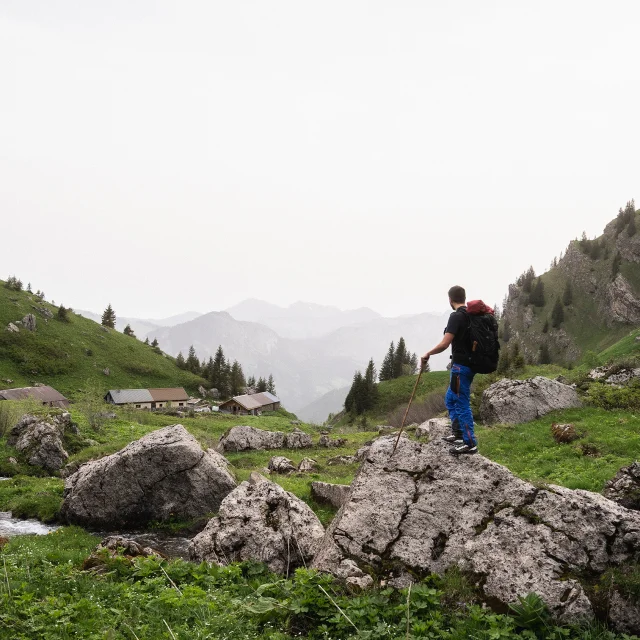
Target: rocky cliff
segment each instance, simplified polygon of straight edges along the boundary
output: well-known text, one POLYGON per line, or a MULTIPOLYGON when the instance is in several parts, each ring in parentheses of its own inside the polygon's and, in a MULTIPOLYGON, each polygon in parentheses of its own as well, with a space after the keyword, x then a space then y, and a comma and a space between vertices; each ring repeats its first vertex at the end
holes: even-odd
POLYGON ((612 344, 640 322, 640 232, 636 232, 636 224, 640 224, 632 201, 618 216, 606 226, 602 235, 590 240, 585 237, 571 242, 566 251, 545 274, 536 277, 532 270, 526 272, 510 287, 504 308, 501 328, 504 343, 518 342, 528 361, 535 362, 550 362, 567 363, 579 360, 588 350, 599 351, 612 344))

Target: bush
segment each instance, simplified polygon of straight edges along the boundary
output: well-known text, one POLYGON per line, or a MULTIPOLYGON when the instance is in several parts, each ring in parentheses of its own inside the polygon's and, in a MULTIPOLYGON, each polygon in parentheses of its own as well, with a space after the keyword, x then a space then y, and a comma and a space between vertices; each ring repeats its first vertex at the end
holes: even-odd
POLYGON ((620 409, 640 409, 640 381, 634 379, 629 385, 619 388, 600 382, 596 382, 589 386, 586 395, 586 402, 592 406, 607 410, 620 409))

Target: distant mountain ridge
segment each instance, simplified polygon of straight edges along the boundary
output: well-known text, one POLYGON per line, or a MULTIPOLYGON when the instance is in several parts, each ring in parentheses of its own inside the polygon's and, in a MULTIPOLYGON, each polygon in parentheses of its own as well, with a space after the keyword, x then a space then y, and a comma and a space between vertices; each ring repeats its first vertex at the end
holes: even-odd
POLYGON ((287 307, 283 307, 256 299, 248 299, 226 310, 235 320, 258 322, 271 328, 284 338, 301 339, 319 337, 327 334, 341 327, 361 323, 381 317, 378 313, 366 307, 345 311, 333 306, 327 306, 298 301, 287 307))
MULTIPOLYGON (((144 319, 129 317, 120 317, 116 316, 116 330, 122 332, 127 325, 130 325, 138 339, 144 340, 148 333, 161 327, 172 326, 193 320, 202 315, 200 312, 190 311, 161 319, 144 319)), ((82 310, 75 311, 84 317, 99 323, 101 322, 101 315, 90 311, 82 310)))

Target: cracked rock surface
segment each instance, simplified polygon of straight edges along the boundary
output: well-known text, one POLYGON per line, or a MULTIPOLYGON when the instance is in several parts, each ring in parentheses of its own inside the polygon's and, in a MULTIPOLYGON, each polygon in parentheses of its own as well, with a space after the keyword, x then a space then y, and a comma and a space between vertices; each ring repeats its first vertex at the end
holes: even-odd
POLYGON ((216 511, 224 498, 235 488, 236 483, 229 471, 226 459, 212 450, 204 451, 196 439, 181 425, 174 425, 157 430, 130 444, 119 452, 81 466, 78 471, 66 479, 61 516, 70 523, 99 528, 130 528, 146 524, 151 520, 165 521, 172 517, 187 519, 195 518, 216 511))
POLYGON ((582 404, 574 388, 560 382, 539 376, 525 380, 517 380, 503 379, 493 384, 483 392, 481 403, 480 414, 483 422, 489 424, 517 424, 531 421, 554 410, 580 407, 582 404))
POLYGON ((324 537, 324 528, 315 514, 302 500, 254 471, 249 480, 242 483, 222 501, 218 516, 210 520, 204 530, 193 539, 189 549, 190 557, 195 560, 204 560, 222 565, 235 561, 251 560, 267 564, 272 571, 286 575, 296 568, 310 563, 324 537))
POLYGON ((313 447, 311 436, 296 428, 292 433, 272 432, 249 426, 235 426, 222 436, 216 450, 222 453, 250 450, 291 449, 299 449, 313 447))
POLYGON ((640 552, 640 515, 594 493, 553 486, 541 489, 514 476, 504 467, 479 455, 453 457, 440 437, 448 433, 448 426, 432 425, 430 442, 423 444, 402 438, 393 457, 394 437, 376 439, 352 485, 348 500, 330 525, 312 566, 343 578, 365 574, 399 587, 434 572, 441 574, 456 565, 473 578, 487 602, 500 608, 533 591, 540 595, 559 621, 593 616, 593 608, 577 576, 597 577, 609 567, 639 560, 640 552))
POLYGON ((27 414, 11 429, 8 440, 9 444, 25 455, 30 465, 42 467, 50 472, 56 471, 62 468, 69 457, 63 446, 62 438, 65 425, 61 418, 42 418, 27 414))
POLYGON ((603 492, 606 497, 629 509, 640 510, 640 464, 636 461, 630 465, 621 468, 612 479, 607 482, 603 492))

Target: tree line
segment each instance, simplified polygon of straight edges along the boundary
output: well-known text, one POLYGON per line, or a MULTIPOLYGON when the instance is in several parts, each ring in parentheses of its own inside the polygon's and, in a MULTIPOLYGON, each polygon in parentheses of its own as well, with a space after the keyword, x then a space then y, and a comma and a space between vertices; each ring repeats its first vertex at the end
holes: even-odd
POLYGON ((241 364, 236 360, 231 361, 224 353, 223 348, 219 346, 214 356, 200 362, 193 345, 191 345, 186 359, 180 351, 176 359, 176 363, 179 368, 186 370, 206 379, 212 389, 216 389, 222 398, 226 398, 249 393, 269 392, 275 395, 276 391, 274 379, 271 374, 266 378, 260 377, 256 380, 255 376, 245 377, 241 364))
MULTIPOLYGON (((352 384, 344 403, 345 411, 353 415, 361 415, 375 406, 379 396, 377 381, 386 381, 408 375, 414 375, 418 369, 418 358, 415 352, 411 353, 406 346, 404 338, 400 336, 397 345, 392 341, 383 361, 378 375, 373 358, 371 358, 364 373, 356 371, 354 375, 352 384)), ((429 371, 428 363, 424 371, 429 371)))

